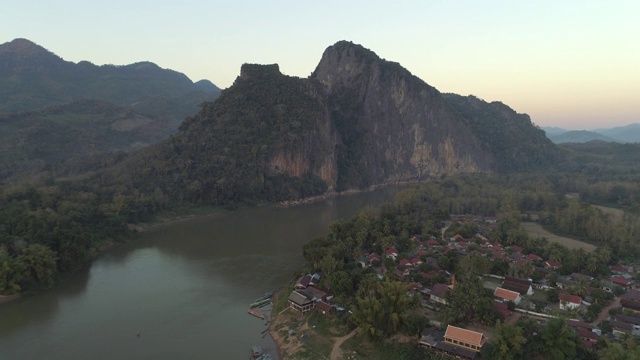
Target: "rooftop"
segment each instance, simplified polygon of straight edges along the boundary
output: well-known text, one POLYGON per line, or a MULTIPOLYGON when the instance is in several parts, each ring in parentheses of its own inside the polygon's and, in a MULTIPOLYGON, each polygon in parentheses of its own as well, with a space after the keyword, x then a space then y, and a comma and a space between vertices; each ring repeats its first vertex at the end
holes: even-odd
POLYGON ((559 300, 562 302, 568 303, 581 304, 582 300, 583 299, 579 296, 563 292, 559 292, 559 300))
POLYGON ((486 340, 484 337, 483 333, 481 333, 461 328, 450 325, 448 325, 444 337, 447 339, 456 340, 468 344, 475 345, 479 347, 483 346, 486 340))
POLYGON ((510 301, 515 302, 520 295, 518 292, 516 292, 499 287, 497 287, 494 292, 494 296, 497 297, 510 301))

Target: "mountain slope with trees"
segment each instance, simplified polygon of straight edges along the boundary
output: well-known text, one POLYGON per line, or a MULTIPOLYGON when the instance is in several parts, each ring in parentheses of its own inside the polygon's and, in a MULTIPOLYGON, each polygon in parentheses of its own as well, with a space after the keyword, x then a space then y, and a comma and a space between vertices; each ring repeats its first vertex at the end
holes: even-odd
POLYGON ((513 109, 500 102, 488 103, 474 96, 462 96, 454 94, 443 94, 446 100, 462 117, 464 121, 480 139, 483 147, 493 155, 496 160, 498 169, 503 172, 514 171, 526 171, 542 169, 556 162, 560 157, 559 151, 545 135, 544 131, 534 126, 528 115, 516 113, 513 109))
POLYGON ((16 39, 0 45, 0 128, 2 132, 0 146, 6 154, 0 157, 0 179, 30 170, 40 170, 53 163, 75 156, 117 150, 128 150, 159 141, 174 133, 185 118, 197 112, 202 102, 215 100, 221 90, 205 79, 194 83, 183 74, 170 70, 162 69, 149 61, 122 66, 107 65, 97 66, 86 61, 75 63, 66 61, 45 49, 25 39, 16 39))

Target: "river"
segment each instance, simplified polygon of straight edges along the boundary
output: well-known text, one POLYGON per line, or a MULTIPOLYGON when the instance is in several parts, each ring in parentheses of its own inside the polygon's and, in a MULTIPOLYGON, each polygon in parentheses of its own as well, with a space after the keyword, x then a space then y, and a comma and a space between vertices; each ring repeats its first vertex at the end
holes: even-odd
POLYGON ((286 284, 303 265, 302 246, 309 241, 328 232, 329 224, 337 219, 347 218, 361 208, 391 200, 398 188, 388 187, 370 192, 346 195, 289 208, 264 207, 250 208, 223 215, 215 215, 162 225, 149 229, 141 238, 110 249, 89 266, 54 288, 40 294, 0 304, 0 359, 246 359, 252 344, 272 349, 274 345, 260 335, 265 326, 264 321, 246 314, 247 305, 266 291, 286 284))

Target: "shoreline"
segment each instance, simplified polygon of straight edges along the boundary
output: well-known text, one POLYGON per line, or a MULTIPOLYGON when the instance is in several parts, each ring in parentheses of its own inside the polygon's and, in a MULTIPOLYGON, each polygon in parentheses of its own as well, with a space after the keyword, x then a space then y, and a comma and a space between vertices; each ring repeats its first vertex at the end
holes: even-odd
MULTIPOLYGON (((345 196, 373 191, 383 187, 396 186, 405 186, 422 183, 421 181, 413 180, 400 181, 384 183, 371 186, 365 189, 351 189, 339 192, 334 191, 330 191, 323 194, 304 198, 296 200, 289 200, 276 203, 262 203, 253 205, 247 207, 274 206, 280 208, 285 208, 298 206, 341 196, 345 196)), ((174 224, 196 219, 200 219, 215 216, 223 215, 238 210, 227 210, 214 208, 210 211, 201 212, 191 211, 186 211, 173 216, 160 217, 153 222, 137 224, 128 224, 129 229, 139 232, 138 233, 156 229, 163 226, 174 224)))
POLYGON ((339 192, 333 191, 329 191, 321 195, 318 195, 296 200, 292 200, 284 201, 277 203, 276 207, 291 207, 299 205, 311 203, 322 200, 328 199, 333 197, 351 195, 361 193, 368 192, 376 190, 380 188, 392 186, 406 186, 410 185, 419 184, 424 181, 412 180, 405 180, 403 181, 399 181, 383 183, 375 185, 372 185, 365 189, 351 189, 339 192))
POLYGON ((18 294, 8 295, 0 295, 0 304, 5 303, 21 298, 22 296, 19 292, 18 294))
MULTIPOLYGON (((127 229, 133 233, 125 239, 124 242, 135 241, 136 237, 148 231, 156 231, 162 227, 192 220, 216 216, 221 216, 236 210, 227 210, 220 208, 211 208, 207 210, 195 208, 182 212, 178 211, 175 215, 171 214, 159 215, 154 221, 147 223, 127 224, 127 229)), ((278 203, 263 203, 253 205, 249 207, 272 206, 283 208, 293 207, 311 203, 339 196, 344 196, 373 191, 382 187, 395 186, 407 186, 413 184, 418 184, 422 181, 412 180, 396 181, 373 185, 365 189, 351 189, 340 192, 332 191, 319 195, 296 200, 285 201, 278 203)), ((95 259, 109 249, 120 244, 112 239, 106 241, 83 267, 91 265, 95 259)), ((11 295, 0 295, 0 304, 7 303, 22 298, 27 295, 34 295, 25 293, 19 293, 11 295)), ((280 347, 277 341, 273 340, 280 353, 280 347)), ((36 294, 49 289, 46 289, 33 293, 36 294)), ((58 286, 58 281, 53 287, 58 286)))

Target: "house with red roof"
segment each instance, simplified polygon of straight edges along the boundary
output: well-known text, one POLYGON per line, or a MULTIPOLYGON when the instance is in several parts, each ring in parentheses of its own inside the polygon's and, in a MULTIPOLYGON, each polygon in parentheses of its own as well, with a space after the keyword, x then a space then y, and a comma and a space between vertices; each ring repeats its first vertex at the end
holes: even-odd
POLYGON ((307 288, 310 284, 311 280, 311 275, 303 275, 297 280, 294 286, 294 288, 299 289, 303 289, 307 288))
POLYGON ((611 265, 610 268, 612 272, 620 274, 628 274, 630 271, 629 267, 621 265, 611 265))
POLYGON ((503 320, 505 320, 511 316, 513 312, 509 309, 507 304, 501 301, 496 300, 493 302, 492 309, 493 311, 500 315, 503 320))
POLYGON ((419 283, 410 283, 408 289, 410 291, 417 291, 423 288, 423 285, 419 283))
POLYGON ((527 279, 521 279, 513 277, 506 276, 502 284, 502 288, 513 291, 517 292, 522 295, 533 295, 534 291, 533 292, 532 282, 527 279))
POLYGON ((501 259, 505 258, 505 257, 504 253, 500 252, 501 251, 494 250, 492 256, 493 259, 501 259))
POLYGON ((315 308, 320 311, 323 315, 327 315, 333 310, 333 306, 321 300, 315 303, 315 308))
POLYGON ((382 257, 379 255, 375 253, 373 253, 368 256, 369 265, 372 266, 373 266, 375 261, 382 262, 382 257))
POLYGON ((501 244, 497 243, 499 242, 494 242, 491 246, 494 250, 501 251, 503 251, 504 250, 501 244))
POLYGON ((623 296, 622 296, 620 300, 621 308, 624 310, 628 310, 636 314, 640 314, 640 301, 630 299, 623 296))
POLYGON ((457 327, 450 325, 448 325, 444 335, 445 342, 450 344, 468 349, 477 352, 479 352, 487 340, 482 333, 477 332, 457 327))
POLYGON ((599 338, 599 336, 595 333, 591 331, 587 330, 583 328, 578 328, 577 330, 576 328, 576 333, 586 347, 592 349, 596 349, 599 338))
POLYGON ((403 266, 411 265, 411 264, 410 260, 409 260, 405 258, 404 258, 400 260, 399 264, 403 266))
POLYGON ((542 260, 542 258, 535 254, 531 253, 527 255, 525 257, 527 260, 534 261, 542 260))
POLYGON ((431 279, 435 276, 433 274, 422 272, 421 272, 417 275, 419 275, 426 279, 431 279))
POLYGON ((390 257, 391 258, 395 261, 399 253, 398 252, 394 247, 389 247, 385 252, 386 257, 390 257))
POLYGON ((522 247, 513 245, 508 248, 514 252, 518 252, 521 253, 523 252, 523 248, 522 247))
POLYGON ((560 262, 552 260, 549 260, 545 261, 545 267, 556 270, 560 268, 562 265, 560 262))
POLYGON ((612 283, 619 285, 626 288, 630 287, 632 283, 632 281, 625 278, 623 277, 615 276, 611 278, 612 283))
POLYGON ((581 304, 583 299, 579 296, 563 292, 559 293, 560 306, 559 306, 561 310, 568 310, 578 308, 581 304))
POLYGON ((437 302, 443 304, 447 304, 445 297, 449 290, 450 290, 448 286, 444 284, 439 283, 434 285, 430 293, 430 299, 435 302, 437 302))
POLYGON ((626 299, 640 302, 640 290, 632 289, 625 294, 621 296, 621 299, 626 299))
POLYGON ((437 240, 431 239, 427 241, 427 245, 431 247, 441 246, 440 245, 440 244, 437 240))
POLYGON ((514 302, 517 306, 522 299, 520 293, 499 287, 497 287, 494 292, 494 298, 500 301, 505 302, 509 301, 514 302))
POLYGON ((415 267, 418 267, 421 263, 422 265, 422 261, 421 259, 417 257, 412 257, 414 258, 410 259, 411 264, 415 267))

